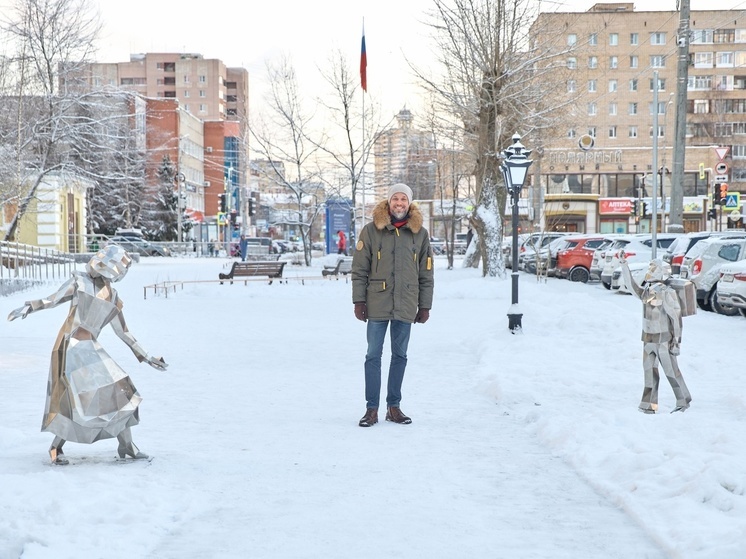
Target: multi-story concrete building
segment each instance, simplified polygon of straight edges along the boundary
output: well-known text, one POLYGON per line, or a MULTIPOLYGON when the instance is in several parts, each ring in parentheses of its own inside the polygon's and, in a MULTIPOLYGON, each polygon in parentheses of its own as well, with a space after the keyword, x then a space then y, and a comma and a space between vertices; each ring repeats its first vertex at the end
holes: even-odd
MULTIPOLYGON (((596 3, 586 12, 541 13, 531 26, 531 46, 547 53, 541 63, 558 68, 552 75, 565 81, 566 98, 556 100, 565 116, 558 135, 532 139, 544 149, 534 153, 533 186, 543 194, 544 227, 574 231, 622 232, 650 230, 650 218, 635 219, 630 214, 634 197, 652 203, 652 184, 657 181, 656 197, 660 205, 658 226, 665 229, 673 159, 676 97, 679 12, 669 11, 635 11, 633 3, 596 3), (654 173, 652 153, 657 140, 659 173, 654 173), (654 115, 657 111, 658 137, 653 139, 654 115), (654 75, 659 79, 654 93, 654 75)), ((741 11, 691 11, 687 99, 685 173, 683 186, 685 231, 714 228, 706 217, 713 183, 728 180, 731 203, 719 226, 742 226, 740 192, 746 191, 746 18, 741 11)))
POLYGON ((405 183, 412 188, 415 200, 430 200, 434 196, 436 172, 435 143, 432 134, 413 128, 413 115, 406 107, 396 115, 398 126, 383 133, 376 142, 374 148, 375 163, 374 186, 377 200, 384 198, 387 188, 394 183, 405 183))
MULTIPOLYGON (((66 73, 61 86, 62 91, 72 88, 92 90, 107 89, 124 90, 136 93, 148 100, 147 135, 149 170, 159 165, 163 153, 167 153, 178 166, 180 181, 179 186, 190 214, 200 221, 205 215, 210 223, 214 222, 218 211, 218 195, 227 191, 233 210, 243 212, 241 193, 247 190, 249 85, 248 72, 242 68, 229 68, 219 59, 207 59, 196 53, 148 53, 131 55, 129 62, 89 63, 72 73, 66 73)), ((147 175, 152 182, 154 176, 152 172, 147 175)))

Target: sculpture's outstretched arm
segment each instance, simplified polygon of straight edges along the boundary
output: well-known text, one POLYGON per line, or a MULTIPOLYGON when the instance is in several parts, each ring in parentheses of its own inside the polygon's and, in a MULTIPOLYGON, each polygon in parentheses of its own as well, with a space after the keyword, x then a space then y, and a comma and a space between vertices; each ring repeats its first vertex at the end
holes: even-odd
POLYGON ((72 299, 75 293, 76 287, 76 278, 72 277, 61 286, 56 293, 46 298, 32 301, 27 301, 24 306, 14 310, 8 315, 8 320, 12 321, 18 318, 26 318, 30 313, 55 307, 72 299))

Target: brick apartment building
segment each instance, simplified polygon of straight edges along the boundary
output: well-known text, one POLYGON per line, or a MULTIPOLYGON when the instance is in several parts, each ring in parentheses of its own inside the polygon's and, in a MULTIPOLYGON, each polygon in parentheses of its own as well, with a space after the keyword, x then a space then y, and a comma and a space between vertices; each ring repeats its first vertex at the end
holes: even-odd
MULTIPOLYGON (((656 195, 663 203, 658 216, 667 211, 673 155, 677 70, 679 11, 635 11, 633 3, 604 3, 595 5, 586 12, 540 13, 530 29, 532 46, 550 54, 541 61, 558 69, 552 74, 565 82, 566 98, 560 101, 570 108, 559 134, 540 138, 543 152, 534 154, 533 183, 543 195, 544 227, 570 231, 630 232, 650 230, 650 219, 636 220, 629 214, 633 197, 652 201, 653 110, 658 112, 658 168, 663 170, 663 190, 656 195), (658 76, 658 106, 653 107, 654 71, 658 76)), ((717 176, 726 174, 732 201, 738 202, 721 216, 720 227, 742 227, 743 219, 728 219, 743 213, 739 194, 746 191, 746 18, 740 10, 691 11, 687 100, 684 199, 684 227, 686 231, 711 229, 715 225, 707 219, 710 192, 717 176)))

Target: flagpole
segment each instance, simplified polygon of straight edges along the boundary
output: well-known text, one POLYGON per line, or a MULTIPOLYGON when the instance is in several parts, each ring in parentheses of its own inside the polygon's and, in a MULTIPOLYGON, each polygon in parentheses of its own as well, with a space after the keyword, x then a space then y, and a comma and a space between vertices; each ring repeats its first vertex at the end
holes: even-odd
POLYGON ((365 94, 367 90, 367 57, 365 41, 364 20, 363 16, 362 40, 361 49, 360 69, 362 104, 362 129, 361 172, 362 199, 361 228, 365 226, 366 220, 365 177, 365 165, 366 161, 365 142, 365 94))

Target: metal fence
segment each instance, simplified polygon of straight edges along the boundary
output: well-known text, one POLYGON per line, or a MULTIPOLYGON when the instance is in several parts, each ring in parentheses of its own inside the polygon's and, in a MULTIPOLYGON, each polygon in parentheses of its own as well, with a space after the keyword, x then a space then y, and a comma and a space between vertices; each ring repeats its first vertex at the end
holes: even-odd
POLYGON ((74 255, 50 249, 14 242, 0 241, 0 295, 4 295, 31 287, 39 283, 68 278, 76 266, 76 260, 74 255))

